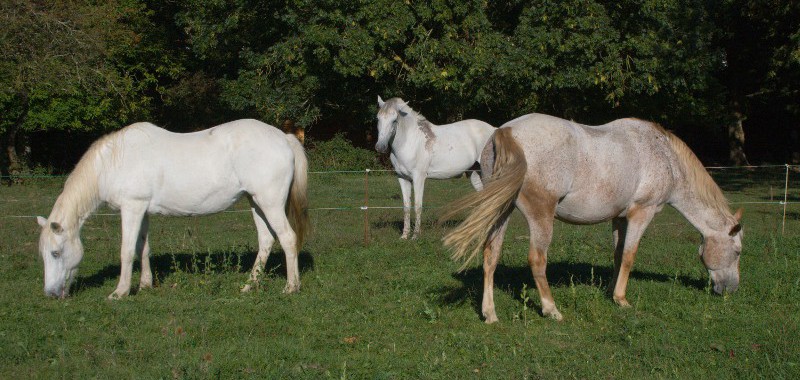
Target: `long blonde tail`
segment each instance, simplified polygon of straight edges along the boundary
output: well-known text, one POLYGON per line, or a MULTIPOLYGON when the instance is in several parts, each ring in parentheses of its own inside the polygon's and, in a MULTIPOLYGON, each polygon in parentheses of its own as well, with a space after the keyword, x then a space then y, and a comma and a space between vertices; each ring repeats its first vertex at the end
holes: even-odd
POLYGON ((527 169, 527 165, 523 151, 519 145, 514 139, 509 128, 502 128, 495 132, 493 138, 495 157, 492 174, 484 186, 483 190, 473 193, 455 201, 445 208, 449 210, 439 218, 440 222, 451 218, 468 209, 472 209, 464 221, 443 238, 444 245, 453 250, 452 257, 454 261, 463 261, 462 270, 477 256, 486 243, 493 230, 505 221, 522 186, 527 169))
POLYGON ((295 136, 287 134, 286 137, 294 156, 294 174, 286 209, 288 220, 297 237, 297 251, 299 252, 303 245, 310 231, 310 225, 308 216, 307 183, 307 170, 308 166, 307 159, 303 146, 295 136))

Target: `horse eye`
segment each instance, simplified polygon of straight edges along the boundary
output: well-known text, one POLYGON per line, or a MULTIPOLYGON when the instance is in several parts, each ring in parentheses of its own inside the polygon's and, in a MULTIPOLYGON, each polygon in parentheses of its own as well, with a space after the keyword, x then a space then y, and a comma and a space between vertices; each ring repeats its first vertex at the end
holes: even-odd
POLYGON ((55 250, 50 252, 53 258, 59 258, 61 255, 61 251, 55 250))

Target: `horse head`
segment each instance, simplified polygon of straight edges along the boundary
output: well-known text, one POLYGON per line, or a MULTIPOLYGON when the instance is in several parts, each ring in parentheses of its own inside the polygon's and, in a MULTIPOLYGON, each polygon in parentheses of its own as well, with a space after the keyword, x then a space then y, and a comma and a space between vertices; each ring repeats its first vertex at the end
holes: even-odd
POLYGON ((742 209, 739 209, 725 228, 722 233, 705 236, 699 250, 701 260, 707 269, 712 280, 714 291, 718 294, 725 292, 731 293, 737 290, 739 282, 739 260, 742 248, 742 236, 743 232, 740 222, 742 214, 742 209))
POLYGON ((61 223, 49 221, 42 217, 37 217, 37 222, 42 228, 39 241, 39 251, 44 261, 44 291, 46 295, 59 298, 64 298, 68 295, 70 286, 76 275, 78 265, 83 257, 83 247, 76 229, 64 228, 61 223))
POLYGON ((388 147, 395 134, 397 128, 398 118, 406 116, 407 112, 402 109, 408 105, 402 99, 394 98, 385 103, 379 95, 378 100, 379 110, 377 114, 378 126, 378 139, 375 147, 378 152, 385 153, 388 151, 388 147))

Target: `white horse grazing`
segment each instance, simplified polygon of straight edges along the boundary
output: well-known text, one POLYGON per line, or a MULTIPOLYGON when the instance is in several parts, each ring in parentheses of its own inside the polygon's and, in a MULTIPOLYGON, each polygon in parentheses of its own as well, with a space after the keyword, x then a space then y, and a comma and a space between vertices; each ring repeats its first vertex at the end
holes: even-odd
POLYGON ((530 236, 528 260, 541 301, 543 315, 559 320, 563 318, 555 305, 546 276, 547 252, 552 239, 554 218, 573 224, 593 224, 612 220, 614 252, 614 272, 610 287, 614 302, 623 307, 631 306, 626 298, 627 283, 641 237, 653 217, 668 203, 678 210, 703 236, 699 252, 717 293, 733 292, 739 287, 739 264, 742 247, 741 209, 732 214, 722 192, 687 145, 657 124, 636 119, 620 119, 601 126, 589 126, 541 114, 529 114, 510 121, 499 128, 482 153, 481 167, 486 178, 484 190, 456 201, 440 220, 446 220, 462 211, 471 210, 464 222, 445 236, 444 243, 454 248, 454 258, 466 258, 468 263, 483 250, 484 288, 482 312, 487 324, 497 321, 493 296, 494 273, 498 263, 505 232, 514 206, 520 210, 528 223, 530 236))
MULTIPOLYGON (((416 238, 420 232, 422 206, 425 178, 443 179, 457 177, 478 163, 482 149, 496 128, 484 122, 472 119, 439 126, 434 125, 412 109, 401 98, 392 98, 385 102, 378 96, 379 110, 377 114, 378 126, 378 140, 375 147, 378 152, 384 153, 391 147, 390 159, 398 177, 403 198, 404 216, 404 224, 401 239, 407 239, 410 229, 411 192, 413 184, 416 221, 412 238, 416 238)), ((473 171, 470 178, 474 188, 479 191, 482 187, 480 173, 473 171)))
MULTIPOLYGON (((41 230, 39 250, 44 262, 44 291, 48 296, 65 298, 84 254, 79 231, 91 213, 104 203, 120 210, 122 223, 121 273, 118 285, 109 298, 114 299, 128 295, 131 286, 132 266, 136 254, 141 254, 141 269, 140 288, 153 287, 149 260, 148 213, 182 216, 209 214, 225 210, 244 194, 248 195, 258 234, 259 250, 249 280, 256 281, 267 260, 271 246, 276 236, 285 252, 287 267, 287 283, 284 291, 290 293, 299 290, 298 252, 307 232, 307 160, 302 146, 294 136, 286 135, 274 127, 255 120, 239 120, 194 133, 178 134, 167 131, 149 123, 137 123, 97 140, 84 155, 68 178, 48 218, 37 217, 41 230)), ((250 290, 249 282, 242 290, 250 290)))

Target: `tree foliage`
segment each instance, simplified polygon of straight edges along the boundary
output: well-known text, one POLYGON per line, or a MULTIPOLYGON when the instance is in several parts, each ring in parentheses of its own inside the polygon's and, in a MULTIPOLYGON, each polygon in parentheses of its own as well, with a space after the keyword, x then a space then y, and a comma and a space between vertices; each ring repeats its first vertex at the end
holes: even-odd
POLYGON ((362 0, 350 1, 328 0, 194 0, 175 2, 140 0, 41 2, 5 1, 0 46, 6 54, 0 62, 2 116, 0 126, 7 140, 14 128, 27 132, 56 129, 102 131, 147 118, 176 131, 196 130, 236 117, 255 117, 275 125, 300 124, 318 141, 341 131, 357 144, 363 143, 366 131, 373 128, 376 96, 402 96, 436 124, 468 117, 481 118, 497 125, 527 112, 544 112, 588 123, 601 123, 617 117, 635 116, 657 121, 685 136, 706 141, 703 147, 724 146, 731 119, 742 122, 747 133, 757 135, 767 125, 788 137, 781 152, 800 151, 790 138, 799 123, 800 43, 800 7, 794 2, 766 0, 727 0, 719 3, 696 0, 500 0, 362 0))

